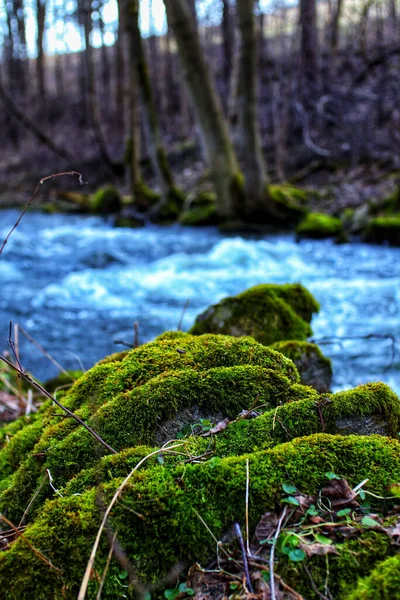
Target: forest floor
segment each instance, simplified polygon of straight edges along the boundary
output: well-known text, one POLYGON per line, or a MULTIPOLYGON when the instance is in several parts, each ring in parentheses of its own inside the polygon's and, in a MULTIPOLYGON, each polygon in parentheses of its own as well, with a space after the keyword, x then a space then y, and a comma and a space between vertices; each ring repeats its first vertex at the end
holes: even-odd
MULTIPOLYGON (((393 192, 400 179, 400 173, 393 173, 387 165, 376 163, 353 165, 323 163, 317 160, 308 163, 304 168, 288 175, 287 182, 305 189, 316 190, 318 193, 310 203, 310 209, 337 215, 346 208, 356 208, 371 200, 383 199, 393 192)), ((53 156, 45 149, 28 145, 24 148, 4 149, 1 153, 2 159, 0 163, 0 208, 10 208, 24 206, 40 179, 54 173, 70 171, 80 171, 85 181, 85 192, 92 192, 98 187, 105 184, 114 184, 125 194, 129 194, 129 185, 126 177, 115 178, 106 166, 102 165, 97 156, 86 152, 80 162, 69 163, 62 159, 53 156)), ((177 185, 188 194, 211 188, 204 163, 191 142, 173 146, 169 155, 177 185)), ((79 184, 75 178, 52 180, 41 192, 40 198, 35 199, 36 207, 44 207, 47 202, 57 203, 57 189, 80 191, 79 184)), ((156 190, 159 186, 146 159, 142 163, 143 178, 150 187, 156 190)), ((62 202, 59 210, 68 209, 62 202)), ((272 173, 271 179, 275 183, 279 183, 272 173)))

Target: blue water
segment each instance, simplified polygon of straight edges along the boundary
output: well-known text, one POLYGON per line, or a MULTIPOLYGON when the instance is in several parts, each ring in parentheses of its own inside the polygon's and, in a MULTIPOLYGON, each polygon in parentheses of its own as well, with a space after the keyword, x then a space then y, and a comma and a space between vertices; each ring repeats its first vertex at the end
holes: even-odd
MULTIPOLYGON (((86 369, 105 355, 123 348, 113 342, 118 339, 133 342, 133 322, 139 321, 141 343, 167 330, 177 328, 183 306, 190 299, 183 321, 183 329, 189 328, 198 313, 225 296, 235 294, 255 284, 266 282, 301 282, 311 290, 322 306, 321 313, 312 320, 315 339, 335 336, 344 339, 341 343, 323 344, 323 351, 334 360, 334 389, 342 389, 373 380, 384 380, 400 393, 400 249, 359 244, 336 245, 329 241, 305 241, 298 244, 291 235, 243 236, 224 236, 213 228, 187 229, 176 226, 165 228, 154 226, 139 230, 119 229, 97 217, 27 214, 11 238, 0 259, 0 349, 6 348, 9 321, 17 322, 33 336, 66 368, 78 368, 81 361, 86 369), (391 344, 389 339, 346 339, 369 334, 393 334, 396 339, 396 358, 390 370, 391 344)), ((21 338, 21 357, 23 365, 42 380, 56 374, 54 367, 32 346, 21 338)), ((0 215, 0 238, 3 239, 17 217, 17 211, 2 211, 0 215)))

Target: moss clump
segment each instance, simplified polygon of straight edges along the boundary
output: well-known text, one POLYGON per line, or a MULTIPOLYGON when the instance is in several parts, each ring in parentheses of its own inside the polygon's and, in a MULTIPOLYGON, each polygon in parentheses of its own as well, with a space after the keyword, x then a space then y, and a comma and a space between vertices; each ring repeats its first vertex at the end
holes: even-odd
POLYGON ((122 207, 122 200, 120 192, 113 186, 107 186, 97 190, 90 199, 90 209, 93 213, 102 215, 115 213, 120 211, 122 207))
POLYGON ((181 215, 179 219, 182 225, 196 226, 215 225, 219 224, 220 220, 217 213, 216 199, 216 194, 212 192, 204 191, 198 193, 192 200, 188 206, 181 215))
POLYGON ((400 583, 400 555, 398 554, 388 558, 377 565, 367 577, 359 580, 354 590, 345 596, 346 600, 394 600, 399 597, 400 583))
MULTIPOLYGON (((393 552, 390 543, 390 539, 381 532, 369 531, 363 533, 357 538, 337 543, 335 547, 339 554, 333 559, 329 557, 329 589, 331 596, 337 600, 359 600, 365 596, 357 596, 358 586, 354 592, 349 594, 358 577, 364 577, 369 574, 375 565, 393 552)), ((278 571, 285 581, 290 581, 291 586, 310 600, 320 599, 325 587, 326 581, 327 565, 325 556, 313 556, 309 561, 308 568, 312 575, 315 588, 310 588, 310 578, 301 566, 287 560, 285 556, 278 552, 278 571)), ((374 596, 370 596, 371 600, 394 599, 398 596, 382 596, 378 594, 374 596)), ((392 580, 398 579, 395 574, 392 580)))
POLYGON ((189 332, 198 335, 206 332, 213 333, 221 333, 235 336, 250 335, 263 344, 270 345, 277 341, 292 339, 305 340, 312 332, 309 324, 313 313, 319 311, 319 305, 310 293, 301 284, 289 284, 283 285, 266 284, 256 286, 234 297, 227 297, 219 303, 208 308, 205 312, 198 316, 194 325, 189 332))
MULTIPOLYGON (((304 493, 315 494, 326 481, 324 473, 328 471, 339 473, 353 486, 368 477, 370 491, 383 495, 389 483, 400 479, 400 445, 398 441, 376 436, 369 438, 358 436, 343 437, 318 434, 280 445, 270 450, 233 458, 213 459, 203 464, 184 464, 169 469, 159 464, 135 473, 112 512, 111 525, 116 530, 124 532, 122 541, 126 555, 133 561, 138 576, 146 581, 154 581, 164 576, 170 568, 182 560, 189 563, 197 561, 205 562, 215 554, 215 542, 197 515, 201 516, 218 540, 233 522, 245 523, 246 461, 249 457, 250 482, 249 523, 253 529, 263 512, 274 509, 276 498, 280 496, 282 482, 289 481, 304 493)), ((43 551, 54 566, 62 569, 62 573, 48 567, 22 539, 16 540, 7 550, 0 553, 0 583, 5 600, 34 598, 40 600, 49 598, 75 598, 101 518, 96 502, 99 492, 106 505, 123 479, 114 479, 96 489, 92 487, 78 496, 69 495, 47 502, 34 522, 23 533, 34 547, 43 551)), ((370 564, 388 550, 390 542, 386 535, 373 532, 374 540, 356 547, 352 544, 352 553, 330 557, 330 570, 335 572, 339 582, 351 563, 353 579, 355 563, 349 557, 362 550, 362 562, 370 564)), ((99 547, 94 568, 97 573, 102 571, 108 550, 105 543, 99 547)), ((115 584, 112 576, 107 578, 103 598, 115 598, 115 584)), ((97 588, 94 578, 91 590, 93 596, 97 588)))
POLYGON ((363 237, 366 242, 377 244, 388 243, 394 246, 400 246, 400 215, 379 217, 370 220, 365 229, 363 237))
POLYGON ((329 392, 332 378, 332 367, 330 359, 324 356, 320 349, 317 345, 307 342, 301 342, 294 340, 286 341, 277 342, 271 346, 275 350, 283 354, 294 362, 299 372, 303 384, 311 386, 320 392, 329 392))
POLYGON ((182 225, 193 226, 197 226, 216 225, 220 222, 220 218, 218 217, 216 205, 213 203, 209 203, 211 204, 200 206, 196 206, 186 211, 181 215, 179 220, 182 225))
POLYGON ((308 195, 306 190, 285 184, 278 185, 267 185, 267 211, 277 223, 287 227, 297 223, 303 218, 307 211, 305 205, 307 201, 308 195))
MULTIPOLYGON (((214 437, 213 456, 235 456, 271 448, 286 441, 313 433, 348 434, 364 434, 377 433, 397 437, 400 424, 400 399, 384 383, 374 383, 360 386, 348 391, 321 397, 311 388, 295 385, 291 387, 288 395, 289 401, 272 410, 268 410, 256 418, 244 419, 229 423, 225 429, 214 437)), ((190 446, 191 452, 195 455, 200 455, 207 450, 209 440, 195 437, 190 446)))
POLYGON ((343 226, 340 219, 326 214, 314 212, 308 214, 296 229, 297 236, 319 239, 341 236, 343 233, 343 226))

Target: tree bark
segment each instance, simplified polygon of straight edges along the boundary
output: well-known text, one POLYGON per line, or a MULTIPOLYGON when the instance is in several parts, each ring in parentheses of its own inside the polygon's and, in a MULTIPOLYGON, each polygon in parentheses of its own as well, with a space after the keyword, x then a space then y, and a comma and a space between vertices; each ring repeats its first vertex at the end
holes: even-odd
POLYGON ((174 180, 162 139, 159 124, 156 106, 152 89, 144 47, 139 26, 139 0, 127 0, 126 7, 126 20, 131 42, 130 43, 130 60, 136 72, 136 77, 141 96, 144 115, 145 126, 151 160, 154 170, 160 181, 162 187, 162 191, 164 196, 174 191, 174 180))
POLYGON ((303 91, 303 100, 307 103, 310 98, 315 98, 317 83, 318 57, 317 22, 316 11, 316 0, 300 0, 300 17, 301 39, 301 50, 300 48, 302 70, 304 90, 303 91))
POLYGON ((240 36, 239 81, 239 120, 240 136, 243 154, 243 167, 245 178, 245 191, 246 199, 245 210, 248 215, 255 214, 259 211, 262 212, 266 196, 267 176, 262 153, 262 149, 258 118, 257 67, 256 29, 254 11, 254 0, 237 0, 237 11, 240 36))
POLYGON ((43 107, 46 107, 46 94, 45 71, 45 59, 43 43, 44 39, 46 12, 46 3, 42 0, 37 0, 36 4, 37 34, 37 50, 38 54, 36 62, 37 85, 39 97, 43 107))
POLYGON ((164 0, 169 25, 174 33, 180 58, 189 90, 196 110, 206 151, 207 157, 217 196, 217 206, 219 215, 224 218, 229 218, 235 216, 237 205, 238 179, 239 169, 235 153, 223 115, 221 104, 217 95, 203 54, 199 36, 193 21, 188 3, 184 0, 164 0))
POLYGON ((102 130, 101 121, 100 110, 96 92, 96 79, 95 72, 92 49, 90 42, 90 35, 92 27, 91 10, 91 0, 85 0, 83 13, 84 17, 85 55, 86 75, 89 110, 91 120, 94 134, 98 145, 101 157, 105 164, 109 166, 113 171, 113 165, 102 130))

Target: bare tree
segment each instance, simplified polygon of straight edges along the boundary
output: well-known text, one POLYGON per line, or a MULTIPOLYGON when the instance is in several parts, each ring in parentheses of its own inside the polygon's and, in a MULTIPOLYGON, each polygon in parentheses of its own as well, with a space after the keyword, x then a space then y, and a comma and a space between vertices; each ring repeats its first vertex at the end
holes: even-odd
POLYGON ((195 26, 187 0, 164 0, 169 24, 174 33, 186 79, 198 117, 210 169, 217 195, 218 211, 221 217, 229 218, 235 216, 237 207, 238 179, 239 169, 235 153, 224 118, 219 98, 216 93, 202 50, 198 32, 195 26))
POLYGON ((262 149, 258 118, 257 69, 257 55, 256 42, 257 38, 254 11, 254 0, 237 0, 237 11, 240 36, 239 83, 239 117, 240 137, 243 154, 243 168, 245 176, 245 193, 246 197, 245 212, 249 215, 265 210, 267 178, 262 149))
POLYGON ((300 47, 301 61, 303 80, 303 97, 306 102, 311 98, 315 98, 318 69, 318 46, 317 23, 316 0, 300 0, 300 20, 301 38, 300 47))

